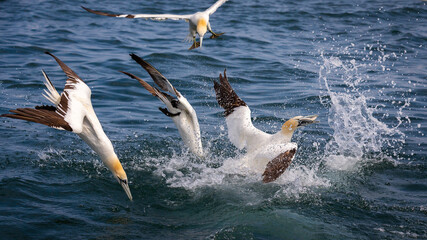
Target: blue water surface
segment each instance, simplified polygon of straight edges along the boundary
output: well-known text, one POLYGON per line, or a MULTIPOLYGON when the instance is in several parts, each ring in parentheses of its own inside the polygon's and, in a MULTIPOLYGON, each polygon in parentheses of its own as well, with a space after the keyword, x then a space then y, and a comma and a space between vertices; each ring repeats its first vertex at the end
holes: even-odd
POLYGON ((212 30, 226 33, 217 39, 204 39, 202 48, 189 51, 190 43, 183 41, 188 33, 188 24, 181 21, 156 22, 142 19, 120 19, 90 14, 79 6, 119 13, 163 13, 188 14, 208 8, 215 1, 149 1, 131 0, 127 1, 1 0, 0 5, 0 114, 7 113, 9 109, 48 104, 42 95, 44 87, 42 69, 46 71, 58 90, 62 90, 66 77, 52 58, 43 52, 50 51, 72 68, 92 89, 92 104, 127 173, 134 198, 131 202, 95 153, 75 134, 24 121, 0 118, 0 230, 2 239, 427 239, 427 125, 427 50, 427 2, 415 0, 388 1, 376 0, 228 1, 211 16, 212 30), (289 118, 299 115, 319 114, 320 123, 298 130, 292 138, 300 147, 294 162, 275 183, 263 184, 260 176, 236 167, 243 154, 229 142, 223 112, 216 101, 212 82, 225 70, 237 94, 251 107, 254 126, 273 134, 289 118), (136 82, 118 71, 132 72, 152 84, 150 76, 130 58, 129 53, 136 53, 160 70, 197 110, 207 158, 199 159, 186 149, 173 122, 157 109, 163 105, 136 82))

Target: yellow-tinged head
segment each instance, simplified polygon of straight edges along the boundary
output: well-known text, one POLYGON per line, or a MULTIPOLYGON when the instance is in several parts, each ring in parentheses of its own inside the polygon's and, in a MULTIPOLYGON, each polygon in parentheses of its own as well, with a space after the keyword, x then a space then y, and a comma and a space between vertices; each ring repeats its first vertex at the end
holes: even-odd
POLYGON ((203 17, 201 18, 200 18, 197 24, 197 32, 200 38, 200 47, 202 47, 203 37, 207 31, 207 20, 203 17))
POLYGON ((199 36, 203 37, 204 35, 207 31, 207 23, 206 19, 202 17, 203 18, 200 18, 197 24, 197 32, 199 35, 199 36))
POLYGON ((285 122, 282 126, 282 132, 285 133, 292 133, 297 129, 298 125, 298 121, 296 119, 292 118, 285 122))
POLYGON ((290 119, 283 124, 281 130, 283 134, 287 135, 291 134, 292 135, 295 130, 300 127, 308 125, 313 123, 317 123, 320 121, 315 121, 315 120, 317 117, 317 115, 312 115, 308 116, 297 116, 293 118, 290 119))
POLYGON ((130 200, 133 200, 132 195, 129 188, 129 184, 126 173, 123 168, 118 158, 115 156, 110 162, 109 167, 115 177, 126 193, 130 200))

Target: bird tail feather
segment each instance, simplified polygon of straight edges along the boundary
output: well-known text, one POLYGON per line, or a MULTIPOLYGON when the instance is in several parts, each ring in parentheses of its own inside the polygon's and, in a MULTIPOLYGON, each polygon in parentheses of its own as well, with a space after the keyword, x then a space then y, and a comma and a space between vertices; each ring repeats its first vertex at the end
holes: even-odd
POLYGON ((44 90, 45 94, 43 94, 44 97, 56 106, 60 103, 60 95, 50 80, 46 73, 42 70, 45 80, 44 85, 45 85, 47 89, 44 90))

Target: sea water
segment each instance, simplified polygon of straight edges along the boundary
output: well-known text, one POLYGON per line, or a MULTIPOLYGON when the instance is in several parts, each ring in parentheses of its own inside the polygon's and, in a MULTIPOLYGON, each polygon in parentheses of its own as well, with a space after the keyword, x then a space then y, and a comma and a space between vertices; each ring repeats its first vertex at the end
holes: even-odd
POLYGON ((213 31, 226 33, 214 41, 205 37, 202 48, 188 51, 190 44, 184 41, 189 29, 187 23, 178 21, 153 22, 142 19, 122 19, 93 15, 83 10, 80 5, 97 10, 118 13, 163 13, 186 14, 207 9, 215 1, 102 1, 7 1, 0 1, 0 94, 0 113, 7 113, 9 109, 48 104, 42 95, 44 87, 41 69, 45 70, 58 90, 62 91, 66 78, 54 60, 42 52, 50 51, 72 68, 92 89, 92 104, 127 173, 134 201, 129 201, 120 186, 93 151, 75 134, 13 119, 1 118, 0 203, 0 228, 3 239, 308 239, 427 239, 426 127, 427 83, 426 71, 427 9, 424 1, 227 1, 210 18, 213 31), (281 177, 272 183, 262 184, 260 175, 240 166, 245 152, 234 147, 227 138, 227 128, 222 110, 216 102, 213 83, 225 69, 232 87, 252 110, 252 121, 257 128, 270 133, 277 132, 286 120, 295 116, 317 114, 320 122, 297 130, 292 140, 300 145, 294 161, 281 177), (191 103, 198 115, 206 158, 197 158, 186 149, 173 122, 157 109, 163 105, 136 82, 118 71, 128 71, 154 85, 148 74, 128 56, 134 52, 155 66, 191 103))

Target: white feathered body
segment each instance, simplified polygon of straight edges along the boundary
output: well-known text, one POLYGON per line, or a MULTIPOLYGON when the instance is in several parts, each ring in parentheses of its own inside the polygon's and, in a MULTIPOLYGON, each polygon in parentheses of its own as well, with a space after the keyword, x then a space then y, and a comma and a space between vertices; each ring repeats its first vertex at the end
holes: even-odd
MULTIPOLYGON (((114 161, 117 157, 111 142, 103 130, 102 126, 97 117, 91 103, 91 89, 82 81, 77 79, 77 83, 68 83, 68 87, 62 94, 66 96, 68 100, 68 104, 65 115, 63 116, 72 129, 72 131, 85 141, 100 157, 107 167, 112 165, 109 161, 114 161)), ((54 87, 47 87, 48 90, 46 98, 60 108, 65 107, 60 105, 60 96, 54 87)), ((47 82, 47 86, 51 85, 47 82)))
MULTIPOLYGON (((199 156, 204 156, 200 133, 200 129, 197 117, 196 112, 186 98, 181 95, 177 97, 179 101, 184 107, 180 112, 181 113, 177 116, 171 118, 177 127, 180 134, 184 142, 190 149, 194 153, 199 156)), ((173 113, 178 109, 171 107, 171 108, 167 105, 169 111, 173 113)))
POLYGON ((282 153, 294 148, 297 148, 297 144, 290 142, 292 136, 286 135, 281 131, 274 134, 269 134, 262 131, 253 126, 251 119, 251 112, 248 106, 241 106, 234 109, 233 113, 226 117, 226 122, 228 129, 228 136, 230 140, 237 148, 242 149, 246 148, 247 152, 241 160, 243 165, 256 172, 262 173, 265 169, 268 162, 282 153))

